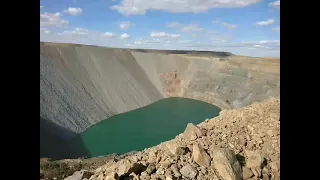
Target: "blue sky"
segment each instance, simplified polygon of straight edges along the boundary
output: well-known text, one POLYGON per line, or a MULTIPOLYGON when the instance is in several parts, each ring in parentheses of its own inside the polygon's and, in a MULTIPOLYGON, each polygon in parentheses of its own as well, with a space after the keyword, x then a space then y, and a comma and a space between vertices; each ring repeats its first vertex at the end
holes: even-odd
POLYGON ((242 55, 266 57, 280 57, 280 0, 53 0, 40 0, 40 41, 58 42, 88 44, 112 47, 135 48, 182 49, 224 51, 228 51, 238 55, 242 55))

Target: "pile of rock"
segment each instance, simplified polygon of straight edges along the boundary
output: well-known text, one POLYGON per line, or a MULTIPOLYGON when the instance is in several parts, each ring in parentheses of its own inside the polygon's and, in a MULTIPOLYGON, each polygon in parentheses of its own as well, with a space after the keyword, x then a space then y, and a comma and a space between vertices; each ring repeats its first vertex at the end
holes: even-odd
POLYGON ((266 180, 274 179, 276 180, 280 179, 280 99, 272 99, 259 103, 255 103, 245 108, 230 110, 223 110, 218 117, 206 121, 196 126, 192 124, 188 124, 184 133, 179 135, 174 139, 143 151, 134 153, 120 160, 114 159, 95 170, 94 174, 88 179, 93 180, 116 180, 121 179, 130 180, 169 180, 186 179, 209 180, 219 179, 228 180, 238 180, 245 179, 257 180, 261 179, 266 180))

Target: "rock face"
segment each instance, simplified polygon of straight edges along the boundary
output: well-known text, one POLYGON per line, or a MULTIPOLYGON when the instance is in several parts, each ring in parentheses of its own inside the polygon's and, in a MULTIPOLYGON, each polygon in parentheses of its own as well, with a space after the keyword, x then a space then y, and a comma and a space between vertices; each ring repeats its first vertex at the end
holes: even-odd
MULTIPOLYGON (((52 128, 48 125, 42 128, 49 131, 50 136, 55 138, 57 142, 69 140, 89 127, 111 116, 142 107, 169 96, 185 97, 204 101, 216 105, 222 109, 243 107, 256 101, 260 101, 270 97, 278 97, 280 91, 279 60, 233 56, 223 53, 201 53, 190 55, 186 52, 179 54, 175 52, 158 53, 154 51, 140 51, 97 47, 81 45, 40 43, 40 119, 46 119, 60 128, 52 128), (56 130, 62 128, 66 130, 56 130)), ((43 154, 43 157, 50 156, 51 152, 43 154)), ((270 131, 267 136, 277 136, 270 131)), ((47 138, 40 143, 48 142, 47 138)))
POLYGON ((195 162, 200 166, 209 167, 210 165, 211 158, 210 157, 204 149, 198 144, 194 144, 193 147, 192 154, 194 162, 195 162))
POLYGON ((249 168, 245 167, 242 168, 243 174, 243 179, 245 180, 250 178, 254 175, 249 168))
POLYGON ((174 156, 179 156, 185 154, 186 151, 185 148, 184 148, 180 146, 179 145, 176 141, 173 141, 168 143, 167 142, 166 146, 168 149, 169 154, 173 155, 174 156))
POLYGON ((212 151, 212 158, 213 166, 212 166, 222 178, 222 179, 227 180, 242 180, 242 171, 241 166, 236 157, 233 151, 228 149, 214 148, 212 151))
POLYGON ((196 140, 197 138, 201 137, 206 134, 205 133, 204 130, 199 129, 199 128, 191 123, 189 123, 188 122, 187 127, 183 134, 183 138, 188 141, 196 140))
MULTIPOLYGON (((91 171, 95 174, 90 177, 91 180, 110 179, 129 179, 152 180, 165 179, 171 180, 181 179, 214 180, 218 179, 227 180, 250 179, 276 180, 280 179, 280 99, 270 99, 263 102, 253 104, 244 108, 229 110, 223 110, 218 117, 206 121, 196 126, 191 124, 188 125, 185 132, 201 132, 201 136, 196 135, 197 139, 187 140, 184 133, 180 134, 173 140, 162 143, 157 146, 138 152, 131 153, 125 156, 116 157, 106 160, 105 164, 91 171), (178 149, 184 149, 183 153, 178 149)), ((43 169, 39 169, 42 174, 47 174, 43 169)), ((84 165, 86 161, 93 161, 89 159, 81 161, 84 165)))

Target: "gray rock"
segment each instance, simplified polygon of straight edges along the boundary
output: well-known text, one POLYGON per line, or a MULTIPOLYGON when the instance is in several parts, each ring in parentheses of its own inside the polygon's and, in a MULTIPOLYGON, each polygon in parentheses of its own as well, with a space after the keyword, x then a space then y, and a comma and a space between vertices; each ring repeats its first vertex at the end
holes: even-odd
POLYGON ((222 179, 227 180, 242 180, 242 171, 241 166, 236 157, 235 156, 234 152, 231 150, 219 148, 214 148, 213 147, 211 157, 212 155, 212 168, 219 174, 222 179))
POLYGON ((65 180, 82 180, 84 178, 89 178, 94 174, 90 172, 85 170, 80 170, 82 171, 78 171, 74 172, 74 174, 64 179, 65 180))
POLYGON ((184 166, 180 169, 180 174, 181 172, 182 176, 189 178, 193 178, 192 179, 196 177, 197 173, 198 173, 196 168, 195 168, 189 164, 188 164, 184 166))
POLYGON ((193 155, 193 160, 200 166, 209 167, 210 165, 211 158, 210 157, 204 149, 198 144, 194 144, 193 146, 192 157, 193 155))
POLYGON ((183 138, 188 141, 191 141, 196 139, 205 135, 205 130, 202 130, 198 127, 191 123, 188 123, 186 128, 183 134, 183 138))

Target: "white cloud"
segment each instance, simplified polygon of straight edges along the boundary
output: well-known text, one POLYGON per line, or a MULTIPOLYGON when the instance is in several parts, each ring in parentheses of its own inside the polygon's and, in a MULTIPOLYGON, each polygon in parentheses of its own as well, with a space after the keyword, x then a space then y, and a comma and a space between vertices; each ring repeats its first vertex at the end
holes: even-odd
POLYGON ((280 27, 276 27, 271 29, 273 30, 271 31, 280 32, 280 27))
POLYGON ((173 23, 169 23, 168 26, 168 27, 177 29, 185 33, 191 33, 204 31, 206 30, 202 28, 197 24, 183 24, 175 22, 171 22, 173 23))
POLYGON ((213 34, 208 36, 207 39, 209 39, 214 43, 221 43, 232 42, 232 36, 220 33, 213 33, 213 34))
POLYGON ((121 30, 128 30, 131 25, 131 23, 129 22, 123 22, 122 24, 121 22, 119 26, 121 30))
POLYGON ((61 19, 62 14, 58 12, 56 13, 48 13, 44 12, 46 13, 40 14, 40 27, 59 27, 64 26, 68 24, 68 21, 61 19))
POLYGON ((224 26, 228 29, 235 29, 237 26, 238 25, 226 23, 223 23, 223 27, 224 26))
POLYGON ((110 37, 116 37, 116 35, 115 34, 110 32, 107 32, 103 34, 103 36, 110 37))
POLYGON ((74 35, 88 35, 88 30, 83 28, 74 28, 74 30, 66 30, 60 33, 56 33, 59 35, 71 34, 74 35))
POLYGON ((134 44, 139 45, 143 44, 143 42, 141 41, 134 41, 134 44))
POLYGON ((176 22, 172 22, 168 24, 168 27, 173 28, 182 28, 180 27, 184 25, 176 22))
POLYGON ((144 41, 145 44, 152 44, 159 43, 162 41, 158 38, 152 38, 154 39, 144 41))
POLYGON ((163 37, 172 38, 178 38, 181 36, 178 34, 171 34, 163 32, 153 32, 149 35, 152 37, 163 38, 163 37))
POLYGON ((163 41, 158 38, 146 39, 142 39, 140 38, 136 40, 133 42, 133 44, 138 45, 139 45, 140 48, 142 44, 143 45, 146 45, 146 47, 151 46, 149 45, 154 45, 159 43, 162 42, 164 43, 166 41, 163 41))
POLYGON ((45 34, 49 34, 51 32, 49 30, 45 30, 44 32, 45 34))
POLYGON ((221 25, 228 29, 232 30, 238 27, 236 26, 238 25, 228 23, 221 21, 217 20, 213 20, 215 21, 212 21, 212 23, 220 24, 221 25))
POLYGON ((264 46, 260 45, 254 45, 255 48, 262 48, 264 46))
POLYGON ((265 26, 269 25, 274 24, 275 20, 273 19, 267 19, 269 20, 257 22, 256 25, 261 26, 265 26))
POLYGON ((67 10, 64 11, 70 15, 74 16, 82 14, 83 10, 80 8, 69 7, 67 10))
POLYGON ((269 6, 276 8, 280 8, 280 0, 279 0, 269 3, 269 6))
POLYGON ((144 15, 147 11, 152 10, 168 12, 177 13, 201 13, 206 12, 210 9, 217 8, 239 8, 244 7, 258 3, 263 0, 241 0, 243 1, 235 0, 123 0, 120 4, 110 7, 115 10, 124 15, 144 15))
POLYGON ((40 10, 42 8, 44 8, 44 6, 40 6, 40 10))
POLYGON ((190 40, 182 40, 177 42, 180 44, 189 44, 193 42, 190 40))
MULTIPOLYGON (((83 28, 75 28, 68 31, 64 31, 60 33, 51 32, 47 34, 43 31, 48 31, 47 27, 40 27, 40 40, 47 42, 70 43, 83 44, 114 47, 123 48, 127 47, 134 48, 160 49, 164 49, 191 50, 189 49, 198 50, 221 51, 231 52, 238 55, 254 56, 258 56, 279 57, 280 51, 280 40, 266 40, 246 42, 241 42, 225 41, 226 37, 215 34, 217 39, 217 41, 210 41, 210 36, 205 39, 171 39, 168 33, 153 33, 154 38, 149 36, 144 39, 140 38, 138 39, 130 38, 129 39, 129 35, 125 34, 118 38, 111 38, 105 35, 101 32, 90 31, 83 28), (218 38, 222 38, 219 43, 218 38), (124 40, 123 37, 128 37, 128 38, 124 40)), ((113 33, 108 33, 106 34, 113 35, 113 33)))
POLYGON ((122 39, 128 39, 130 36, 126 33, 123 34, 119 37, 122 39))
POLYGON ((112 38, 105 36, 101 35, 104 33, 88 30, 86 34, 86 35, 73 32, 74 31, 76 31, 76 29, 72 29, 69 31, 64 31, 60 33, 56 33, 51 31, 51 33, 47 34, 43 31, 40 31, 40 41, 48 42, 65 43, 84 44, 91 45, 106 46, 113 47, 117 47, 122 48, 120 47, 125 47, 125 43, 129 43, 118 38, 112 38))
POLYGON ((261 41, 244 42, 240 43, 244 46, 248 46, 261 47, 279 47, 280 45, 280 40, 259 40, 261 41))
POLYGON ((187 25, 186 25, 183 27, 181 29, 182 32, 199 32, 205 30, 198 25, 196 24, 189 24, 187 25))

